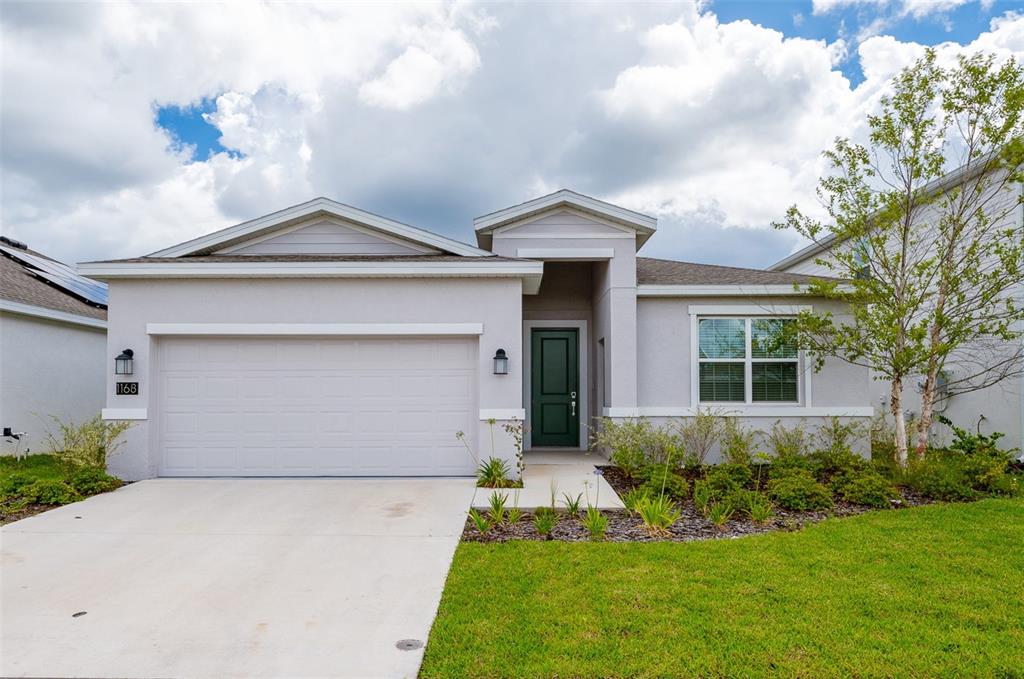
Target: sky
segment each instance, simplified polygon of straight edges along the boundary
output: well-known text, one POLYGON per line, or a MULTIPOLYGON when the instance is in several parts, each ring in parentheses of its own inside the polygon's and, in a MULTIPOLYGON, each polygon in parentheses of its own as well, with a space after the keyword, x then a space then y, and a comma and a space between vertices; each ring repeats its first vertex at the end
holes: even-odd
POLYGON ((876 110, 892 76, 934 45, 944 63, 980 50, 1024 59, 1024 0, 721 0, 675 3, 488 3, 397 4, 0 2, 0 230, 68 263, 142 255, 321 195, 471 243, 473 218, 565 187, 658 217, 659 229, 640 254, 691 261, 765 268, 802 245, 794 234, 771 228, 791 204, 820 213, 814 187, 827 168, 820 154, 839 136, 864 139, 867 115, 876 110))

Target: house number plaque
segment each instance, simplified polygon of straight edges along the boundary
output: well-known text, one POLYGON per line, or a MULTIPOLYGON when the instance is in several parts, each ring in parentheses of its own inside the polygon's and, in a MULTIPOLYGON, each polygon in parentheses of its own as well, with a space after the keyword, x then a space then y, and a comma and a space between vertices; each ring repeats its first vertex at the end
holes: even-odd
POLYGON ((115 393, 117 395, 139 395, 139 382, 117 382, 115 393))

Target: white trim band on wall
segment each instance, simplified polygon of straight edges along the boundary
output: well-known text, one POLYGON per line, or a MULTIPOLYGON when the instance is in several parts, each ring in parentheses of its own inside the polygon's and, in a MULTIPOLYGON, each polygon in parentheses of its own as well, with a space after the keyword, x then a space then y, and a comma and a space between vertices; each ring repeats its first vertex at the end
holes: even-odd
POLYGON ((101 410, 101 418, 104 420, 146 420, 148 416, 146 408, 105 408, 101 410))
POLYGON ((776 305, 772 304, 756 305, 733 305, 724 304, 720 305, 688 305, 688 314, 693 315, 728 315, 749 316, 772 315, 796 315, 804 311, 809 311, 813 308, 809 305, 776 305))
POLYGON ((875 413, 874 407, 834 406, 805 407, 801 406, 731 406, 719 404, 695 407, 656 407, 622 408, 612 407, 603 409, 603 417, 692 417, 699 411, 704 412, 711 411, 715 413, 728 416, 754 417, 872 417, 875 413))
POLYGON ((106 321, 85 316, 7 300, 0 300, 0 311, 3 311, 41 318, 105 330, 108 326, 106 321))
POLYGON ((516 248, 517 257, 531 259, 564 260, 577 260, 584 261, 613 259, 615 252, 613 248, 516 248))
POLYGON ((148 335, 193 335, 236 336, 240 335, 265 336, 461 336, 483 335, 483 324, 478 323, 204 323, 150 323, 145 327, 148 335))
POLYGON ((484 422, 491 419, 498 420, 525 420, 525 409, 481 409, 479 412, 479 419, 484 422))

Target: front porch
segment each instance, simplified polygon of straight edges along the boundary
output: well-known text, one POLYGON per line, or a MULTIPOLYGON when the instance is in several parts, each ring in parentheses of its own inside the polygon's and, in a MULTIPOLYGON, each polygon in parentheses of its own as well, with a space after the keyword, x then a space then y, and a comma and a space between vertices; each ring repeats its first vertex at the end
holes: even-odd
MULTIPOLYGON (((574 498, 582 494, 581 506, 585 508, 589 504, 603 510, 624 508, 622 501, 601 474, 596 473, 598 466, 609 464, 607 458, 598 452, 564 448, 528 449, 524 454, 523 488, 497 490, 508 495, 508 506, 518 505, 521 509, 530 510, 543 506, 550 506, 554 492, 556 508, 563 508, 564 493, 574 498)), ((473 506, 483 509, 487 507, 493 489, 478 488, 474 497, 473 506)))

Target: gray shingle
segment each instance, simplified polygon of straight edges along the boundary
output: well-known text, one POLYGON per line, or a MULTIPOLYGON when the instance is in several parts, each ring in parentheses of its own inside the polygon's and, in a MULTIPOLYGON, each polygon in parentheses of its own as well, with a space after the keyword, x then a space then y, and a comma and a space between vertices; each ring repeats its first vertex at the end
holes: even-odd
MULTIPOLYGON (((0 255, 0 298, 10 301, 83 316, 96 319, 105 320, 107 316, 106 309, 88 304, 31 274, 30 269, 5 255, 0 255)), ((34 251, 28 251, 38 256, 46 257, 34 251)))
POLYGON ((642 257, 637 257, 637 284, 658 285, 786 285, 809 282, 819 277, 791 273, 685 262, 642 257))

